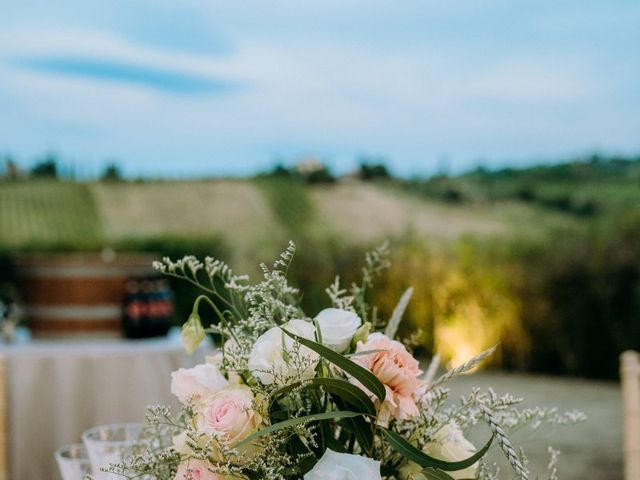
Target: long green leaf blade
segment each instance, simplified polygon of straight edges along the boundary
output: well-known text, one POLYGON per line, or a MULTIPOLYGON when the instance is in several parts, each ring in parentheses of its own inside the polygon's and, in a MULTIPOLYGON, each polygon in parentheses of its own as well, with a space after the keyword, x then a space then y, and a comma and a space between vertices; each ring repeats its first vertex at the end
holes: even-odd
MULTIPOLYGON (((357 417, 353 418, 348 418, 343 421, 347 431, 349 431, 355 435, 356 440, 360 446, 362 451, 370 451, 373 446, 374 429, 373 429, 371 424, 366 421, 364 417, 357 417)), ((348 406, 340 397, 330 394, 340 410, 349 410, 348 406)))
POLYGON ((342 355, 318 343, 296 335, 283 329, 286 334, 301 344, 316 352, 330 362, 336 365, 359 381, 362 385, 374 394, 381 402, 385 400, 386 392, 384 386, 373 373, 342 355))
POLYGON ((349 405, 351 410, 371 416, 376 416, 376 410, 374 405, 369 397, 363 390, 343 379, 331 378, 320 378, 314 378, 306 381, 298 382, 288 385, 278 390, 272 394, 272 402, 281 396, 296 389, 322 388, 327 392, 336 395, 349 405))
POLYGON ((476 463, 486 452, 489 448, 493 439, 493 435, 489 440, 480 450, 470 457, 464 460, 456 462, 450 462, 434 458, 426 454, 417 448, 402 436, 388 429, 382 429, 383 433, 386 437, 390 444, 396 451, 412 461, 423 467, 432 467, 446 471, 456 471, 464 469, 476 463))
POLYGON ((282 429, 292 427, 309 422, 325 420, 356 417, 362 414, 350 411, 330 411, 332 412, 327 412, 292 418, 266 427, 252 434, 243 440, 233 445, 233 448, 238 448, 248 444, 261 437, 282 429))
POLYGON ((420 472, 429 480, 455 480, 451 476, 441 470, 435 469, 432 467, 427 467, 420 472))

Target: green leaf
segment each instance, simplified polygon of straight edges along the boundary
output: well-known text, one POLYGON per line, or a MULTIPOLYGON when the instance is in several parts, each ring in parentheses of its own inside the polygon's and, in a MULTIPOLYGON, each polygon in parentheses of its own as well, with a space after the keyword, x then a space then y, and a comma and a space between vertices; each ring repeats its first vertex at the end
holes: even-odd
POLYGON ((362 414, 350 411, 332 411, 330 412, 326 412, 293 418, 271 425, 253 433, 243 440, 233 445, 232 448, 237 448, 246 445, 259 438, 282 429, 293 427, 302 424, 310 422, 325 420, 356 417, 362 414))
MULTIPOLYGON (((372 424, 367 422, 364 417, 356 417, 354 418, 348 418, 343 420, 344 430, 348 430, 354 434, 357 441, 363 451, 370 451, 373 445, 374 428, 372 428, 372 424)), ((348 410, 347 406, 343 400, 333 394, 330 394, 340 410, 348 410)))
POLYGON ((318 353, 328 361, 339 367, 360 382, 366 388, 379 398, 381 402, 385 400, 386 392, 384 386, 373 373, 361 366, 355 363, 344 356, 316 342, 301 337, 282 329, 289 336, 301 344, 318 353))
POLYGON ((455 480, 451 476, 441 470, 435 469, 432 467, 428 467, 419 472, 423 475, 429 480, 455 480))
POLYGON ((367 394, 363 390, 343 379, 327 378, 314 378, 309 380, 295 383, 286 386, 278 390, 272 394, 272 402, 279 397, 295 389, 323 388, 327 392, 337 396, 350 406, 351 410, 371 416, 376 416, 376 410, 374 405, 367 394))
MULTIPOLYGON (((334 451, 341 453, 348 453, 345 445, 338 440, 333 436, 333 430, 330 434, 326 435, 324 439, 327 447, 334 451)), ((346 419, 345 421, 357 420, 355 419, 346 419)))
POLYGON ((382 429, 383 433, 393 448, 405 457, 423 467, 432 467, 446 471, 456 471, 464 469, 476 463, 486 452, 489 448, 493 439, 493 435, 483 448, 470 457, 464 460, 455 462, 450 462, 434 458, 426 454, 417 448, 402 436, 388 429, 382 429))
POLYGON ((374 436, 371 424, 367 423, 362 417, 357 417, 344 420, 353 430, 356 439, 358 443, 363 451, 370 451, 373 446, 373 436, 374 436))
POLYGON ((261 478, 262 478, 260 474, 256 472, 248 470, 246 470, 243 472, 245 476, 246 475, 249 480, 261 480, 261 478))

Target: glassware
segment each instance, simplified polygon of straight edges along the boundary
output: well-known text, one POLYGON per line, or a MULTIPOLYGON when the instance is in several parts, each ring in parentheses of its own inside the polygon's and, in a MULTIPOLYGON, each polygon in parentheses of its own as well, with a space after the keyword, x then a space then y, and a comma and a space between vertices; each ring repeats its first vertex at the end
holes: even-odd
POLYGON ((119 463, 128 458, 132 453, 132 448, 134 444, 140 436, 142 431, 142 424, 136 423, 118 423, 94 427, 86 431, 82 435, 82 439, 87 450, 94 476, 96 480, 122 480, 122 476, 101 471, 100 469, 106 467, 114 463, 119 463))
POLYGON ((86 448, 83 444, 79 443, 65 446, 55 452, 55 457, 63 480, 84 480, 85 476, 92 473, 91 466, 86 448))

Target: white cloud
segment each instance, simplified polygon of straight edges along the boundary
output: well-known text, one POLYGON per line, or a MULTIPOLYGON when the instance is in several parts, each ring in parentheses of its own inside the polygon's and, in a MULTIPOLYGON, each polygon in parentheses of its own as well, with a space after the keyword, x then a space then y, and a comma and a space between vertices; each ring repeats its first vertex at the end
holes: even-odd
POLYGON ((56 57, 71 58, 83 58, 109 60, 147 67, 198 75, 217 77, 225 74, 225 59, 215 57, 153 48, 133 42, 114 34, 102 31, 81 29, 31 28, 21 28, 0 29, 0 55, 5 62, 15 59, 56 57))

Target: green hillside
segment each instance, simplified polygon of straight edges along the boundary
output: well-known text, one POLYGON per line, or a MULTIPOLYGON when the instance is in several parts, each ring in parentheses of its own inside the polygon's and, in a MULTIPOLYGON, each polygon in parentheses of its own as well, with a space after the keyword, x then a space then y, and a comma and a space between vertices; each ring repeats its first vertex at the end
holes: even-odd
POLYGON ((408 182, 404 185, 412 191, 425 197, 455 203, 482 202, 492 202, 512 200, 540 207, 548 211, 555 211, 579 217, 589 217, 604 216, 640 206, 640 159, 613 158, 606 160, 594 157, 586 161, 582 160, 563 164, 516 169, 487 170, 481 169, 456 177, 441 176, 424 181, 408 182))

